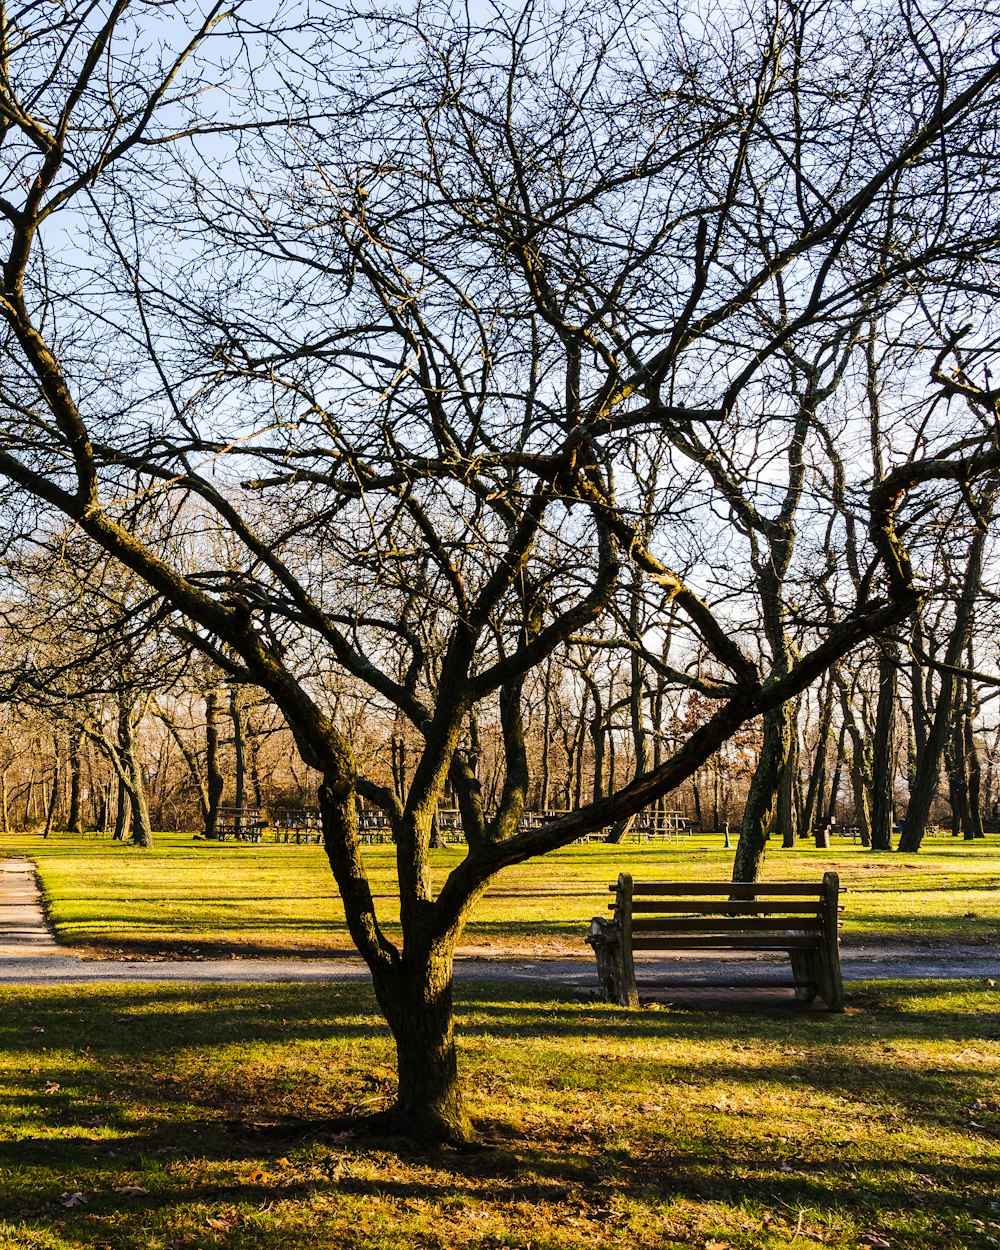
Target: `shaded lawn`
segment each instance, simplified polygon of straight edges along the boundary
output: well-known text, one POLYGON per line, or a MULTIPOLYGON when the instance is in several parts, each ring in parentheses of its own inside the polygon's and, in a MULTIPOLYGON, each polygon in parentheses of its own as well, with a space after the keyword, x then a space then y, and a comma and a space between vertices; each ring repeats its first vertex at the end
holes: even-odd
POLYGON ((303 1121, 383 1105, 393 1090, 390 1044, 366 986, 5 988, 0 1023, 4 1115, 0 1139, 0 1247, 54 1250, 265 1250, 345 1247, 349 1250, 578 1250, 609 1247, 805 1247, 985 1250, 1000 1243, 1000 991, 969 983, 871 984, 855 990, 847 1015, 625 1010, 497 985, 463 986, 459 1008, 462 1062, 478 1127, 494 1148, 480 1152, 423 1154, 398 1141, 338 1141, 306 1132, 303 1121))
MULTIPOLYGON (((27 855, 37 862, 50 914, 61 942, 102 952, 147 953, 320 953, 351 948, 324 850, 311 846, 194 842, 189 835, 160 834, 155 850, 145 852, 104 839, 83 839, 60 833, 45 840, 36 835, 3 835, 0 852, 27 855)), ((768 855, 765 878, 817 880, 828 867, 840 872, 845 889, 844 943, 890 942, 1000 943, 1000 837, 993 835, 983 843, 967 844, 936 837, 918 855, 876 854, 844 841, 827 853, 805 845, 788 852, 776 846, 768 855)), ((591 916, 606 911, 607 887, 622 869, 653 879, 728 879, 733 853, 719 849, 719 837, 698 836, 676 845, 578 845, 502 873, 477 908, 463 941, 466 945, 538 953, 589 953, 581 941, 591 916)), ((393 933, 395 873, 391 845, 366 848, 375 895, 393 933)), ((440 882, 462 852, 458 847, 432 852, 436 879, 440 882)))

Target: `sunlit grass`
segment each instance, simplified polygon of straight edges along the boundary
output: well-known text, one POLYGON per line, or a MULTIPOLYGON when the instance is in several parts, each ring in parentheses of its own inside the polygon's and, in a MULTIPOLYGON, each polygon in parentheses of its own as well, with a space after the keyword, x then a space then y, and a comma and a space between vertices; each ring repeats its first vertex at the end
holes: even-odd
POLYGON ((1000 1243, 996 1180, 1000 1172, 1000 993, 980 986, 896 983, 858 988, 848 1015, 699 1013, 665 1009, 629 1012, 552 993, 465 985, 459 1007, 462 1060, 474 1118, 492 1150, 425 1155, 399 1142, 335 1142, 310 1134, 302 1121, 383 1105, 392 1092, 391 1045, 367 989, 361 986, 177 987, 92 987, 85 996, 55 988, 0 991, 3 1113, 0 1130, 0 1247, 86 1250, 334 1250, 573 1250, 635 1247, 764 1250, 785 1246, 925 1250, 985 1250, 1000 1243))
MULTIPOLYGON (((161 834, 153 851, 142 851, 104 839, 10 835, 0 842, 4 853, 28 855, 38 864, 49 910, 60 941, 77 946, 138 952, 325 952, 350 948, 341 907, 322 848, 314 846, 205 843, 180 834, 161 834)), ((917 855, 876 854, 846 842, 825 853, 805 844, 789 852, 776 847, 767 855, 766 876, 771 879, 818 879, 825 869, 839 870, 845 891, 844 943, 1000 942, 1000 838, 994 835, 973 845, 938 836, 917 855)), ((503 873, 477 908, 463 942, 492 951, 517 950, 530 953, 587 952, 581 940, 591 916, 606 911, 608 885, 623 868, 648 879, 728 879, 733 852, 721 849, 719 837, 692 837, 674 845, 577 845, 503 873)), ((366 853, 380 910, 392 932, 395 918, 393 847, 373 846, 366 853)), ((438 883, 461 857, 461 847, 431 853, 438 883)))

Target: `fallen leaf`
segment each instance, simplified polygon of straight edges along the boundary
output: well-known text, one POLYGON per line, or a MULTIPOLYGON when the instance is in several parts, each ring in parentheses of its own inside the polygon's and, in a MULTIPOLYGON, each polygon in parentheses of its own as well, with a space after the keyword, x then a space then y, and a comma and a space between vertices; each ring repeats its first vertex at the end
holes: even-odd
POLYGON ((355 1135, 353 1131, 349 1130, 345 1130, 339 1132, 331 1133, 328 1138, 331 1143, 338 1144, 343 1144, 354 1140, 355 1135))
POLYGON ((138 1185, 130 1184, 113 1187, 115 1193, 126 1196, 132 1196, 145 1195, 151 1192, 146 1188, 138 1185))
POLYGON ((730 1243, 713 1240, 705 1242, 704 1250, 731 1250, 730 1243))
POLYGON ((61 1089, 61 1084, 51 1081, 46 1084, 44 1091, 47 1094, 53 1094, 61 1089))
POLYGON ((211 1228, 221 1231, 231 1231, 235 1225, 235 1221, 226 1218, 208 1217, 206 1220, 206 1225, 211 1228))
POLYGON ((38 1026, 31 1026, 31 1031, 34 1033, 44 1033, 45 1031, 44 1027, 38 1026))
POLYGON ((891 1250, 891 1242, 875 1234, 864 1234, 859 1239, 859 1245, 871 1247, 875 1250, 891 1250))
POLYGON ((274 1179, 272 1174, 262 1170, 253 1171, 251 1178, 253 1182, 260 1183, 268 1183, 274 1179))
POLYGON ((62 1206, 66 1208, 71 1208, 86 1203, 88 1200, 84 1193, 79 1191, 71 1192, 66 1192, 61 1195, 59 1201, 62 1206))

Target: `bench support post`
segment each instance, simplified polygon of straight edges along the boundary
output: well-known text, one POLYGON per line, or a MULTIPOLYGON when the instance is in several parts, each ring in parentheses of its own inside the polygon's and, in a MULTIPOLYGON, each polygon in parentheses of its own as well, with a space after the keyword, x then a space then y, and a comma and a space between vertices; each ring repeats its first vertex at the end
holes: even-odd
POLYGON ((632 876, 623 872, 619 877, 616 898, 614 920, 596 916, 592 921, 586 942, 595 950, 601 998, 626 1007, 639 1007, 632 950, 632 876))
POLYGON ((845 1009, 845 997, 841 970, 839 948, 839 875, 835 872, 826 872, 823 877, 822 892, 823 930, 821 947, 817 958, 820 993, 830 1010, 842 1013, 845 1009))

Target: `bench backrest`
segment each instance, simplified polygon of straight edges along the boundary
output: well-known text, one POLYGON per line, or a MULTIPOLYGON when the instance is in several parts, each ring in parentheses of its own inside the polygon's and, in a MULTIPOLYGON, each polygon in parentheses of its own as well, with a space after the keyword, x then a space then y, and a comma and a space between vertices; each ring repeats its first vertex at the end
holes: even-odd
POLYGON ((819 885, 796 882, 739 883, 723 882, 636 882, 629 873, 620 874, 617 884, 609 887, 616 897, 612 906, 627 950, 735 949, 812 949, 838 931, 839 874, 827 871, 819 885))

